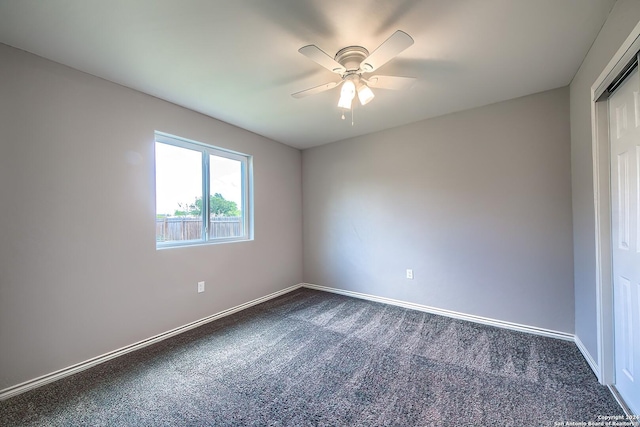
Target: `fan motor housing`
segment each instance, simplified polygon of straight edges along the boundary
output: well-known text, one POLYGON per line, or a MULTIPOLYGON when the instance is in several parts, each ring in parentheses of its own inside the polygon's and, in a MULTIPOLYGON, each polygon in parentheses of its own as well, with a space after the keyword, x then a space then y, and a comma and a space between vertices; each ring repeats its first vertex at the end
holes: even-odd
POLYGON ((367 49, 361 46, 350 46, 342 49, 337 52, 334 58, 337 62, 344 66, 348 73, 350 70, 351 72, 359 70, 362 61, 370 55, 367 49))

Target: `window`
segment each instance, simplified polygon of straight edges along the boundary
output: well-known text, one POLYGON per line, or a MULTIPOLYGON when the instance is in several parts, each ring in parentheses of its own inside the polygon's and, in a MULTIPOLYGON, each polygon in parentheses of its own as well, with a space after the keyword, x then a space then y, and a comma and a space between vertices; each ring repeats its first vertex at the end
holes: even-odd
POLYGON ((246 155, 156 132, 155 137, 156 206, 156 248, 198 244, 249 240, 251 236, 250 196, 251 192, 251 157, 246 155))

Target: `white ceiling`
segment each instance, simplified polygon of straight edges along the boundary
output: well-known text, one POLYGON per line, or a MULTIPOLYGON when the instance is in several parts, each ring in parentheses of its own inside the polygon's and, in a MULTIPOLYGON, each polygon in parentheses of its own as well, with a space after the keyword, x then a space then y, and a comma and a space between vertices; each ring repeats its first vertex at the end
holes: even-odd
POLYGON ((155 96, 284 143, 302 149, 450 113, 563 86, 569 84, 616 0, 241 0, 0 0, 0 42, 155 96), (292 99, 291 93, 336 80, 336 76, 297 52, 300 47, 313 43, 332 56, 341 48, 351 45, 360 45, 372 51, 399 28, 414 37, 415 43, 375 73, 417 77, 411 89, 402 92, 374 89, 376 98, 365 107, 356 106, 354 127, 349 120, 341 120, 337 104, 339 88, 303 99, 292 99))

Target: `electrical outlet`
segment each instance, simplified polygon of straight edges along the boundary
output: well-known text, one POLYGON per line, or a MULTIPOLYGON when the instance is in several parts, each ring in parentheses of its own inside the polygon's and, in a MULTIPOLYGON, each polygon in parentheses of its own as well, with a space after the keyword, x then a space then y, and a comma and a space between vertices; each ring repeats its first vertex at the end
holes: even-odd
POLYGON ((408 279, 412 279, 414 278, 413 274, 413 270, 411 269, 407 269, 406 272, 406 278, 408 279))
POLYGON ((198 293, 201 293, 205 291, 205 283, 204 281, 200 281, 199 283, 198 281, 198 293))

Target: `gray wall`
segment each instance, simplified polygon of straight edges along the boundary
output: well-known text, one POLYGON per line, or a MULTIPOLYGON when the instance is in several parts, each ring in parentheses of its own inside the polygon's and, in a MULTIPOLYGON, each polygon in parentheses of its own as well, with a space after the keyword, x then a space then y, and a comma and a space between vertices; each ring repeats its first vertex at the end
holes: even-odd
POLYGON ((299 151, 199 114, 0 44, 0 197, 3 202, 0 242, 0 390, 85 360, 302 281, 346 289, 576 334, 596 360, 595 263, 590 107, 589 88, 640 18, 640 1, 618 0, 570 87, 542 93, 304 151, 301 159, 299 151), (255 160, 256 241, 156 251, 153 226, 154 202, 153 137, 154 129, 252 154, 255 160), (199 279, 208 282, 205 294, 194 292, 199 279), (569 104, 571 129, 571 185, 569 174, 569 104), (415 280, 404 279, 405 268, 414 268, 415 280))
POLYGON ((298 283, 302 281, 301 155, 300 151, 160 100, 0 44, 0 197, 2 201, 0 238, 0 389, 61 369, 298 283), (255 186, 255 241, 194 247, 157 251, 155 247, 155 194, 153 144, 154 129, 254 155, 255 186), (196 293, 196 282, 204 279, 208 286, 205 294, 196 293))
POLYGON ((618 0, 572 82, 570 86, 571 153, 574 251, 575 295, 575 334, 581 341, 594 360, 598 361, 597 352, 596 283, 595 258, 595 230, 592 149, 590 88, 640 19, 640 3, 636 0, 618 0))
POLYGON ((569 91, 567 87, 446 116, 303 151, 304 281, 310 283, 392 298, 445 309, 569 333, 574 331, 570 166, 569 91), (415 280, 404 279, 406 268, 414 268, 415 280))

